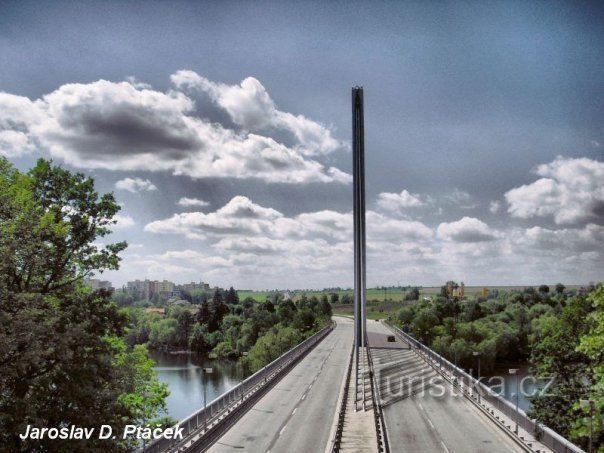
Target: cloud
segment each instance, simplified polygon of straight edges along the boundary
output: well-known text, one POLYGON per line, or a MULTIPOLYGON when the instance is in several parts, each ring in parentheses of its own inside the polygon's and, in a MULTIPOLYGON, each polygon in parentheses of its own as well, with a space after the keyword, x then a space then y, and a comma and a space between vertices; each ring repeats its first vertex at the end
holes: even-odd
POLYGON ((478 219, 470 217, 464 217, 457 221, 449 223, 442 223, 438 226, 437 231, 438 236, 444 239, 456 242, 469 243, 492 241, 497 240, 497 234, 486 224, 478 219))
POLYGON ((525 219, 535 217, 551 217, 556 224, 575 224, 591 222, 601 222, 604 218, 604 163, 587 158, 566 158, 559 156, 551 163, 539 165, 534 172, 542 177, 532 183, 515 188, 507 192, 505 196, 508 206, 508 212, 514 217, 525 219))
POLYGON ((202 207, 209 206, 210 203, 207 202, 203 200, 195 198, 183 197, 181 198, 180 198, 177 204, 180 206, 187 207, 202 207))
POLYGON ((157 187, 147 179, 144 180, 140 178, 133 178, 127 177, 127 178, 120 180, 115 183, 115 188, 121 190, 126 190, 132 193, 135 193, 143 191, 153 191, 157 190, 157 187))
POLYGON ((167 219, 154 221, 145 226, 145 231, 162 234, 183 234, 188 237, 196 239, 205 237, 206 234, 259 234, 268 232, 275 229, 275 222, 283 217, 281 213, 271 208, 266 208, 252 202, 249 198, 242 196, 236 196, 221 208, 214 212, 208 213, 196 212, 178 213, 167 219))
POLYGON ((239 85, 230 85, 214 82, 192 71, 183 70, 177 72, 171 76, 171 80, 179 89, 190 90, 199 90, 208 94, 211 100, 227 112, 234 123, 248 131, 255 132, 264 132, 271 129, 276 129, 290 132, 297 142, 297 148, 303 155, 314 155, 327 154, 346 147, 345 143, 335 139, 328 128, 301 115, 297 115, 279 110, 260 81, 252 77, 245 78, 239 85))
MULTIPOLYGON (((198 240, 188 242, 185 250, 171 250, 162 254, 130 255, 124 261, 124 269, 135 277, 145 275, 182 281, 189 279, 209 281, 223 286, 262 288, 347 286, 351 284, 351 266, 353 255, 352 213, 327 210, 287 215, 275 209, 259 204, 244 196, 236 196, 223 206, 211 212, 185 212, 148 223, 144 230, 157 234, 173 234, 198 240)), ((367 271, 370 284, 384 284, 401 281, 417 284, 437 284, 452 278, 471 284, 536 284, 540 282, 560 281, 578 283, 601 279, 601 271, 604 261, 604 226, 589 224, 581 228, 549 229, 537 226, 528 228, 512 227, 496 231, 477 218, 465 217, 453 222, 443 222, 434 229, 420 222, 396 217, 392 213, 371 211, 367 211, 367 271), (484 281, 484 269, 489 269, 491 274, 484 281), (585 269, 578 277, 577 268, 585 269)))
POLYGON ((36 148, 36 139, 29 134, 29 126, 40 121, 41 113, 33 102, 27 98, 6 93, 0 92, 0 154, 10 158, 17 157, 33 152, 36 148))
POLYGON ((416 207, 420 207, 425 205, 425 203, 418 194, 412 194, 406 190, 399 193, 393 193, 383 192, 378 195, 377 204, 383 209, 391 211, 399 211, 405 208, 416 207))
MULTIPOLYGON (((194 101, 182 92, 174 90, 162 92, 151 89, 148 85, 130 80, 118 83, 102 80, 86 84, 66 84, 34 101, 24 97, 0 93, 0 152, 6 155, 16 156, 31 152, 38 146, 52 156, 78 168, 132 171, 166 171, 195 178, 255 178, 271 183, 350 183, 351 176, 334 167, 328 167, 307 156, 324 154, 337 148, 329 131, 302 116, 299 124, 309 123, 308 130, 319 127, 318 134, 305 133, 302 126, 298 127, 292 146, 288 146, 270 135, 272 131, 257 133, 213 123, 196 116, 194 101)), ((242 111, 247 111, 251 103, 244 97, 234 96, 229 105, 232 112, 240 101, 242 111)), ((281 116, 291 115, 278 111, 281 116)))
POLYGON ((458 206, 462 209, 474 209, 479 205, 472 201, 472 197, 469 193, 456 188, 451 194, 445 197, 449 202, 458 206))
POLYGON ((493 214, 495 214, 499 212, 501 208, 501 202, 496 200, 495 201, 491 201, 489 205, 489 211, 493 214))
POLYGON ((135 225, 136 223, 132 217, 125 215, 116 214, 113 218, 116 222, 112 227, 112 229, 123 229, 131 227, 135 225))

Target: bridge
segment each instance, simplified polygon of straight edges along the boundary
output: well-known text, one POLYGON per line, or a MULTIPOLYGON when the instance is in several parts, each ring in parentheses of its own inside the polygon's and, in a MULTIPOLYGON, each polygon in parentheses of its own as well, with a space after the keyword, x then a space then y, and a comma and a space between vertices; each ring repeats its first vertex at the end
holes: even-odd
POLYGON ((545 452, 582 452, 579 448, 546 427, 541 425, 477 380, 406 333, 385 323, 366 319, 365 297, 365 214, 363 89, 355 86, 352 91, 353 125, 354 274, 355 290, 354 318, 334 317, 332 324, 312 336, 181 422, 185 436, 182 440, 159 439, 144 448, 148 452, 208 452, 223 453, 242 451, 266 453, 377 452, 545 452))

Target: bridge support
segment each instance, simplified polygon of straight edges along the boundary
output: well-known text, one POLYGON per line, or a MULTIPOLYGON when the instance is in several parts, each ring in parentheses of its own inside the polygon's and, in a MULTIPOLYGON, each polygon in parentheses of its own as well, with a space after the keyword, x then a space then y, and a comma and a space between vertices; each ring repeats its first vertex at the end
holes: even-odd
MULTIPOLYGON (((364 124, 363 87, 352 87, 352 126, 353 158, 353 207, 354 229, 354 304, 355 308, 354 325, 354 336, 355 347, 357 384, 359 379, 359 353, 362 353, 365 347, 366 333, 366 269, 365 246, 365 180, 364 157, 364 124)), ((364 394, 364 380, 361 378, 363 389, 364 394)), ((360 371, 364 378, 364 370, 360 371)), ((358 388, 356 390, 358 396, 358 388)))

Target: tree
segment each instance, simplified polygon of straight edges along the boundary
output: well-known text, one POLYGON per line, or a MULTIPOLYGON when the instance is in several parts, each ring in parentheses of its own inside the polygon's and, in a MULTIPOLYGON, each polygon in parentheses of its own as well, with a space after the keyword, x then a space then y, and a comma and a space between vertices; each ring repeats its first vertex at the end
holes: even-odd
POLYGON ((545 294, 549 293, 550 289, 549 286, 545 285, 540 285, 538 289, 539 292, 543 294, 545 294))
POLYGON ((3 274, 8 290, 21 293, 59 294, 70 291, 73 284, 98 271, 117 269, 120 261, 118 254, 128 246, 125 242, 110 244, 103 247, 96 245, 99 239, 110 234, 109 226, 116 223, 114 218, 120 208, 111 193, 100 196, 94 189, 94 181, 80 173, 73 174, 42 159, 29 173, 23 174, 14 169, 5 159, 0 158, 0 188, 2 208, 0 214, 0 249, 3 255, 3 274))
POLYGON ((303 309, 298 311, 294 317, 293 323, 293 327, 298 330, 302 332, 307 332, 313 329, 315 324, 315 320, 316 318, 313 312, 308 309, 303 309))
POLYGON ((29 173, 20 173, 4 159, 0 159, 0 370, 0 445, 7 451, 88 451, 102 449, 120 452, 133 446, 130 440, 23 440, 18 437, 27 424, 46 427, 77 426, 98 428, 100 423, 111 425, 116 433, 122 431, 126 424, 137 423, 143 414, 153 416, 161 410, 167 390, 153 374, 145 347, 128 348, 123 338, 129 320, 112 301, 112 294, 106 290, 91 291, 82 284, 83 277, 110 269, 118 269, 118 253, 126 247, 126 242, 99 246, 98 239, 108 235, 119 207, 111 194, 99 196, 95 190, 93 180, 81 174, 73 174, 42 159, 29 173), (146 397, 145 408, 138 404, 143 393, 146 397))
POLYGON ((344 304, 351 304, 353 303, 353 299, 350 295, 346 294, 344 294, 341 300, 341 303, 344 304))
POLYGON ((337 293, 331 293, 330 296, 330 300, 331 304, 338 304, 339 300, 339 294, 337 293))
POLYGON ((197 313, 197 322, 202 325, 208 326, 210 322, 212 316, 210 310, 208 300, 207 302, 207 299, 202 301, 199 309, 197 313))
POLYGON ((420 299, 419 298, 419 289, 415 287, 406 292, 405 296, 405 300, 411 301, 420 299))
POLYGON ((210 308, 211 315, 210 320, 208 324, 208 329, 211 333, 217 331, 220 327, 222 320, 225 315, 229 313, 229 308, 224 302, 223 295, 221 290, 217 288, 214 293, 212 300, 212 304, 210 308))
POLYGON ((183 309, 177 316, 178 325, 177 338, 176 343, 177 341, 178 346, 187 349, 189 345, 189 338, 191 331, 193 323, 193 317, 188 309, 183 309))
POLYGON ((234 305, 239 304, 239 298, 238 294, 232 286, 231 286, 227 292, 225 298, 225 302, 230 305, 234 305))
POLYGON ((557 294, 563 294, 566 288, 562 283, 557 283, 555 286, 555 290, 557 294))
POLYGON ((569 301, 558 318, 551 315, 545 315, 534 324, 535 328, 531 359, 539 376, 556 376, 556 381, 549 390, 548 395, 538 395, 533 398, 529 416, 536 418, 541 422, 565 437, 569 437, 571 433, 571 426, 581 413, 573 406, 581 399, 587 397, 588 391, 584 377, 589 375, 589 359, 582 351, 578 350, 580 337, 588 332, 590 322, 588 316, 591 311, 591 303, 584 297, 576 297, 569 301))
MULTIPOLYGON (((600 284, 596 289, 592 291, 588 297, 588 301, 592 304, 593 312, 590 316, 591 326, 588 332, 581 336, 579 345, 577 351, 583 353, 589 358, 593 374, 592 386, 589 390, 589 399, 594 401, 594 412, 593 417, 596 436, 594 440, 594 451, 600 451, 604 446, 604 329, 604 285, 600 284)), ((578 418, 573 427, 572 434, 574 438, 582 438, 584 443, 588 440, 589 430, 589 424, 587 416, 578 418)), ((575 403, 575 408, 580 405, 575 403)))

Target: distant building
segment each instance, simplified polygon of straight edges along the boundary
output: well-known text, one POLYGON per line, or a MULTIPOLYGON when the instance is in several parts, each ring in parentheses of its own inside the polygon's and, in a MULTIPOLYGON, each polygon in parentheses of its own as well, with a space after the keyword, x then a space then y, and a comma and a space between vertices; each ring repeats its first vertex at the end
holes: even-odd
POLYGON ((196 290, 202 290, 209 289, 209 286, 205 283, 201 281, 198 283, 193 282, 180 285, 177 286, 177 289, 181 289, 190 293, 196 290), (208 288, 206 288, 206 284, 208 287, 208 288))
POLYGON ((97 290, 101 289, 112 290, 114 289, 111 282, 107 281, 103 281, 99 279, 84 279, 84 284, 91 288, 93 290, 97 290))
POLYGON ((150 299, 155 292, 155 283, 147 279, 143 280, 137 280, 127 282, 127 289, 128 293, 136 297, 143 299, 150 299))
POLYGON ((457 297, 461 299, 465 298, 465 284, 462 282, 459 284, 453 281, 447 281, 446 283, 447 295, 449 298, 457 297))

